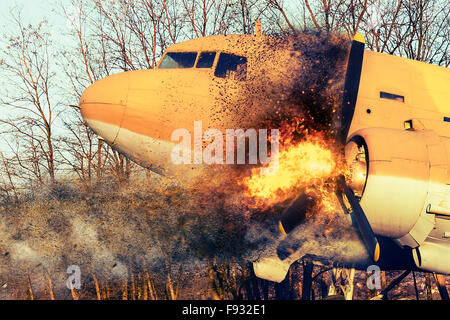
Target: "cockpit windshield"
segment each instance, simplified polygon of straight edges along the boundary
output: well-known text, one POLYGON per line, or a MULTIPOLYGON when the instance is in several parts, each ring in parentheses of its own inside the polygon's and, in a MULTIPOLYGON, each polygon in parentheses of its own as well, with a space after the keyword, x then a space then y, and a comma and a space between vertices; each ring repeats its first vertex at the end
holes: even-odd
POLYGON ((214 75, 217 77, 242 81, 246 79, 247 69, 247 59, 248 58, 226 53, 206 52, 166 52, 164 57, 159 66, 159 69, 170 69, 193 68, 195 65, 195 68, 209 69, 213 68, 217 54, 219 57, 217 65, 214 71, 214 75), (196 58, 198 53, 198 59, 196 58))
POLYGON ((167 52, 164 58, 161 62, 159 66, 160 69, 187 68, 191 68, 193 67, 196 60, 197 53, 195 52, 167 52))
POLYGON ((196 67, 199 68, 212 68, 216 54, 215 52, 201 52, 196 67))
POLYGON ((246 80, 247 68, 247 58, 245 57, 224 53, 220 53, 219 60, 215 72, 215 76, 218 77, 242 81, 246 80))

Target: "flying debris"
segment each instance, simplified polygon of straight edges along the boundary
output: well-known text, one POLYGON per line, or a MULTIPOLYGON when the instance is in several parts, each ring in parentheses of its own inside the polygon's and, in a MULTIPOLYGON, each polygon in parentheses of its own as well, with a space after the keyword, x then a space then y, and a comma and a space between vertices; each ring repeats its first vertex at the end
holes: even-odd
MULTIPOLYGON (((174 164, 169 156, 178 143, 171 134, 182 127, 194 138, 195 121, 202 121, 203 129, 223 133, 230 129, 242 129, 247 140, 251 129, 280 129, 279 168, 273 175, 262 175, 259 170, 263 163, 234 165, 235 176, 225 169, 213 179, 236 177, 234 183, 249 206, 264 210, 285 204, 279 223, 282 235, 275 249, 254 263, 256 276, 279 282, 284 279, 291 263, 308 254, 318 261, 326 259, 351 267, 364 269, 375 263, 383 269, 422 270, 450 274, 450 91, 450 73, 448 69, 412 60, 366 50, 364 37, 358 33, 353 39, 345 68, 338 67, 346 52, 337 39, 319 39, 317 48, 310 48, 302 36, 270 37, 259 33, 255 35, 210 36, 175 44, 167 49, 156 69, 126 72, 110 76, 95 83, 85 90, 80 101, 81 114, 90 127, 110 145, 138 163, 160 174, 179 179, 187 184, 210 168, 205 164, 174 164), (338 253, 331 250, 313 250, 306 239, 299 240, 308 223, 314 223, 316 211, 334 223, 324 224, 320 245, 328 248, 338 244, 346 248, 338 253), (347 215, 343 218, 335 216, 333 199, 338 199, 347 215), (345 72, 343 95, 337 94, 342 85, 337 78, 345 72), (339 232, 327 231, 333 224, 342 228, 339 232), (319 99, 326 90, 330 99, 319 99)), ((213 142, 203 139, 199 143, 203 149, 213 142)), ((252 149, 245 149, 247 161, 252 149)))

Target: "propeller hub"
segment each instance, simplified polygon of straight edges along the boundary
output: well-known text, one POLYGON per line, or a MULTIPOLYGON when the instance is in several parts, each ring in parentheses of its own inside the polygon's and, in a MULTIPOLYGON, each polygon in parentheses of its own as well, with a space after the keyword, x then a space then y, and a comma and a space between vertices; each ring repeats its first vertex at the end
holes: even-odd
POLYGON ((352 190, 356 196, 361 197, 364 191, 365 186, 367 178, 368 168, 366 148, 363 143, 359 145, 354 141, 350 141, 345 148, 345 157, 347 165, 349 170, 349 174, 347 177, 347 184, 352 190))

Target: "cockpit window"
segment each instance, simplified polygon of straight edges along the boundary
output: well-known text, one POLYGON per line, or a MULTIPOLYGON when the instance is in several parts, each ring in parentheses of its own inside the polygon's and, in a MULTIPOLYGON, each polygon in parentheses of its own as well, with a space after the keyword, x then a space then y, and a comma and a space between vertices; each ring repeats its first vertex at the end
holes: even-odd
POLYGON ((159 67, 160 69, 183 68, 192 68, 194 65, 196 59, 197 53, 193 52, 167 52, 164 58, 160 64, 159 67))
POLYGON ((216 54, 215 52, 203 52, 201 53, 196 66, 198 68, 210 68, 214 65, 213 64, 216 54))
POLYGON ((246 79, 247 67, 247 58, 240 56, 233 55, 231 54, 221 53, 219 59, 216 69, 215 74, 218 77, 232 79, 241 81, 246 79))

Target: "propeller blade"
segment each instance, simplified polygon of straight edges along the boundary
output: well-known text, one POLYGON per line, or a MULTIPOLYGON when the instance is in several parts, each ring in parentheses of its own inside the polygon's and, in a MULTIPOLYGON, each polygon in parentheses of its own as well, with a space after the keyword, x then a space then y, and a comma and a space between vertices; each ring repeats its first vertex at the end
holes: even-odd
POLYGON ((290 232, 303 221, 307 213, 315 204, 315 200, 313 196, 306 194, 302 194, 292 202, 283 212, 280 220, 279 221, 279 228, 281 233, 285 235, 290 232))
POLYGON ((366 247, 369 254, 375 263, 379 261, 380 255, 380 246, 378 241, 363 210, 353 192, 347 185, 344 177, 341 177, 338 182, 343 191, 346 196, 349 203, 351 207, 363 241, 366 247))
POLYGON ((356 104, 360 81, 364 52, 365 42, 364 37, 358 33, 354 37, 351 47, 348 62, 345 80, 343 99, 342 104, 340 118, 340 130, 338 133, 338 140, 343 144, 345 144, 352 120, 356 104))

